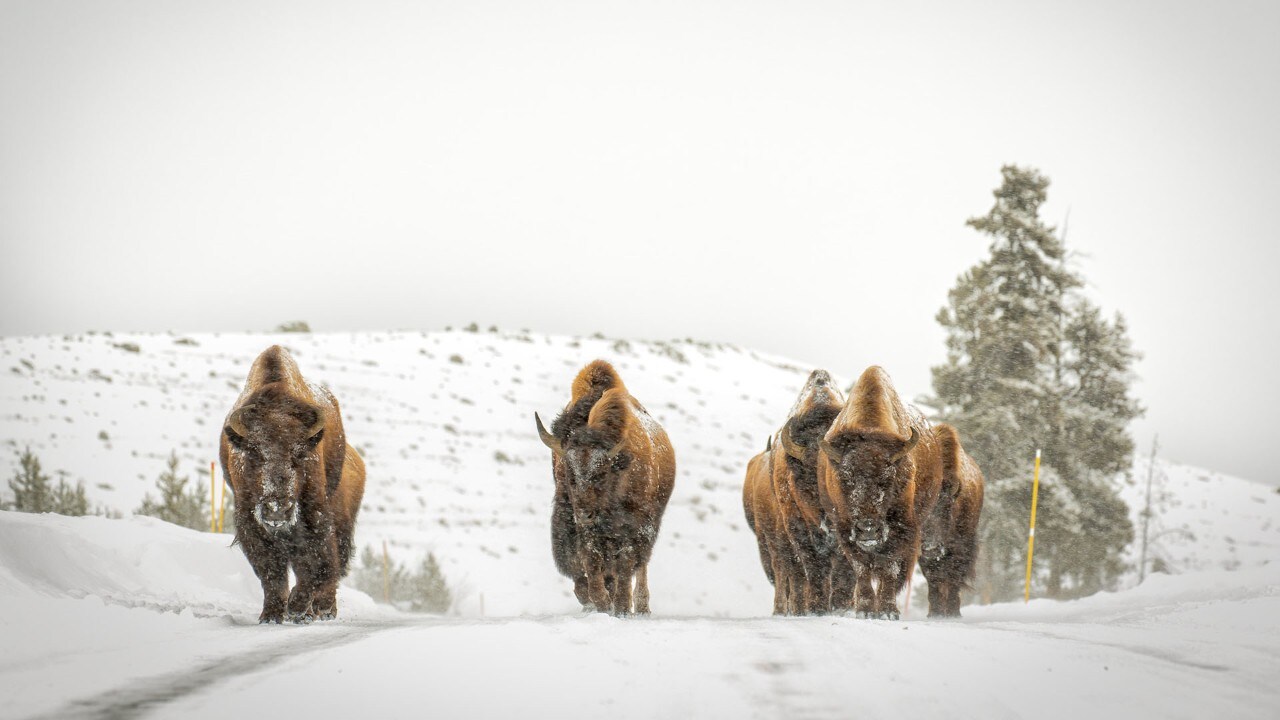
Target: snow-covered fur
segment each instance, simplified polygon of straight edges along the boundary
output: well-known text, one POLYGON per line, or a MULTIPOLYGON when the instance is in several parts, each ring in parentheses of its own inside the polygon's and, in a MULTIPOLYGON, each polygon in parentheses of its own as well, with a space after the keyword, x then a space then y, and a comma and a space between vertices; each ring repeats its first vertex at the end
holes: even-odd
POLYGON ((338 402, 327 389, 309 386, 289 353, 279 345, 268 348, 255 360, 244 389, 226 419, 220 441, 220 457, 224 478, 236 498, 236 539, 261 583, 264 597, 260 623, 281 623, 285 618, 298 623, 337 616, 336 590, 352 554, 354 525, 364 491, 364 464, 356 451, 346 443, 338 402), (289 593, 288 572, 292 568, 298 582, 289 593))
POLYGON ((647 569, 666 506, 674 487, 676 455, 664 430, 629 393, 610 364, 598 359, 585 367, 574 380, 570 402, 548 433, 537 419, 539 434, 553 453, 552 464, 556 488, 552 520, 552 547, 558 570, 574 580, 576 597, 586 607, 619 615, 650 612, 647 569))
POLYGON ((943 475, 933 428, 917 412, 909 412, 899 399, 886 372, 874 366, 864 372, 851 391, 847 402, 822 441, 822 460, 817 464, 822 502, 832 520, 840 549, 853 567, 856 580, 854 607, 859 615, 895 619, 899 616, 896 597, 906 582, 919 553, 921 524, 936 504, 943 475))

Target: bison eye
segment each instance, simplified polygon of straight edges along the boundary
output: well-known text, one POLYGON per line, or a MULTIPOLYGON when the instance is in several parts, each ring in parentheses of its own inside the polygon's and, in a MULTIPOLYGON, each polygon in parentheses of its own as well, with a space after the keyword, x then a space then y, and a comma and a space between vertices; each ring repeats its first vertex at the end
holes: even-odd
POLYGON ((243 449, 246 442, 245 438, 236 433, 229 425, 223 429, 225 434, 232 446, 238 449, 243 449))
POLYGON ((323 438, 324 434, 324 430, 323 429, 318 432, 307 439, 306 444, 307 448, 316 448, 323 438))

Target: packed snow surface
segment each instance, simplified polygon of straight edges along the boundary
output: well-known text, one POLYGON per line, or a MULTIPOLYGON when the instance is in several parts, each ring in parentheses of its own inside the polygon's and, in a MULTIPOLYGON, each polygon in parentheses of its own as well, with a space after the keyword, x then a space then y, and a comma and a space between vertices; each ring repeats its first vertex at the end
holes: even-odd
MULTIPOLYGON (((1280 495, 1264 485, 1156 460, 1150 555, 1175 574, 1125 578, 1123 591, 1075 601, 967 607, 962 621, 925 621, 920 581, 906 622, 768 617, 772 594, 741 511, 741 482, 747 461, 784 419, 812 367, 734 347, 684 341, 663 343, 463 331, 337 335, 94 335, 0 339, 0 471, 10 477, 18 451, 29 446, 54 476, 85 483, 92 505, 129 515, 176 450, 184 473, 206 484, 221 425, 256 354, 275 342, 289 347, 309 380, 330 386, 342 405, 347 435, 367 459, 369 483, 355 536, 360 547, 388 544, 393 557, 410 565, 432 550, 458 598, 450 618, 399 614, 344 586, 339 620, 302 627, 256 626, 262 593, 247 564, 228 536, 184 530, 147 518, 69 518, 0 513, 0 717, 227 717, 285 712, 306 716, 643 717, 1165 717, 1276 717, 1280 614, 1280 495), (532 424, 535 410, 549 421, 566 402, 574 373, 595 357, 611 360, 632 392, 667 430, 677 453, 678 477, 651 566, 654 616, 627 620, 580 614, 568 581, 556 574, 549 550, 550 462, 532 424)), ((1138 527, 1148 467, 1140 460, 1122 486, 1138 527)), ((841 388, 863 368, 830 368, 841 388)), ((906 399, 928 389, 898 387, 906 399)))
POLYGON ((307 626, 257 626, 255 586, 237 549, 228 547, 224 537, 182 529, 144 518, 111 520, 0 512, 0 696, 2 717, 307 717, 770 718, 774 717, 857 718, 1199 718, 1214 715, 1271 719, 1280 705, 1280 566, 1153 576, 1136 588, 1063 603, 1046 600, 968 608, 960 621, 873 621, 844 618, 711 618, 665 614, 627 619, 574 613, 494 619, 443 618, 402 614, 375 606, 367 596, 343 589, 339 620, 307 626))

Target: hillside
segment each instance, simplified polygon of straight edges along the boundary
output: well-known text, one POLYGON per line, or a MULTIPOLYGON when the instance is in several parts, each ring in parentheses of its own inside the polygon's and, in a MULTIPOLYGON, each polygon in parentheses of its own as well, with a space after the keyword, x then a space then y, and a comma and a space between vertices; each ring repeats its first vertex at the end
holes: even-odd
MULTIPOLYGON (((356 539, 361 546, 388 543, 395 558, 413 563, 429 550, 435 552, 458 595, 459 613, 494 615, 561 613, 577 610, 568 583, 555 572, 549 554, 548 521, 551 490, 549 455, 533 431, 533 411, 552 417, 567 400, 569 384, 580 365, 599 356, 614 362, 631 390, 667 428, 677 452, 679 475, 650 571, 654 610, 661 615, 749 616, 769 613, 771 591, 759 568, 754 541, 741 518, 740 491, 744 465, 785 417, 810 367, 730 346, 681 341, 667 343, 545 336, 526 333, 453 331, 427 333, 155 335, 108 334, 0 339, 0 473, 10 477, 18 449, 31 447, 47 469, 85 483, 92 504, 128 513, 152 487, 170 451, 177 451, 183 471, 206 488, 221 421, 234 400, 256 353, 276 342, 291 349, 308 379, 328 384, 342 402, 348 437, 366 457, 369 482, 356 539)), ((1261 485, 1162 462, 1165 498, 1156 547, 1174 571, 1251 566, 1272 558, 1280 547, 1280 497, 1261 485)), ((1146 466, 1139 463, 1124 493, 1137 514, 1146 466)), ((833 368, 844 378, 862 368, 833 368)), ((924 388, 898 388, 908 398, 924 388)))

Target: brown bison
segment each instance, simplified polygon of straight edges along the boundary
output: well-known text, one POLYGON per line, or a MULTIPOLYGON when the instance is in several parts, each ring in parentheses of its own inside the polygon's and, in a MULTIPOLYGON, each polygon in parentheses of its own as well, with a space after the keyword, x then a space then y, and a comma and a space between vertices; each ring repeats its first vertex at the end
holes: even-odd
POLYGON ((960 613, 960 589, 967 585, 972 576, 976 558, 978 521, 983 501, 984 485, 983 476, 978 466, 962 448, 956 429, 948 424, 938 424, 934 429, 941 458, 942 481, 939 498, 924 523, 919 566, 928 583, 929 617, 958 617, 960 613))
POLYGON ((570 402, 548 431, 535 412, 535 420, 540 439, 552 450, 552 466, 556 486, 552 520, 552 551, 559 571, 574 580, 576 596, 586 609, 621 614, 650 612, 647 569, 663 515, 674 486, 676 456, 664 430, 628 392, 613 366, 599 359, 582 368, 573 384, 570 402))
POLYGON ((260 623, 281 623, 285 618, 298 623, 332 619, 337 615, 336 589, 352 554, 354 525, 363 494, 365 475, 363 460, 346 442, 338 402, 327 389, 306 384, 293 358, 280 346, 271 346, 254 361, 244 389, 226 419, 220 443, 220 459, 224 477, 235 497, 236 540, 261 582, 264 597, 260 623), (291 593, 288 586, 288 572, 291 567, 297 579, 291 593))
POLYGON ((843 397, 825 370, 815 370, 810 375, 786 422, 776 435, 771 461, 771 478, 778 505, 782 534, 775 546, 791 552, 779 552, 780 566, 787 581, 788 614, 822 614, 841 606, 841 599, 851 594, 852 584, 851 569, 841 555, 819 495, 817 472, 821 440, 843 406, 843 397))
POLYGON ((790 597, 789 582, 780 552, 791 553, 790 543, 785 536, 777 499, 773 486, 772 467, 772 445, 771 438, 766 442, 766 449, 752 458, 748 463, 743 489, 744 512, 748 526, 756 536, 763 569, 770 583, 774 585, 774 614, 784 614, 789 612, 790 597))
POLYGON ((907 413, 886 373, 879 366, 867 369, 851 390, 847 403, 820 443, 823 451, 818 473, 823 504, 832 520, 841 550, 853 566, 855 578, 854 608, 858 617, 899 618, 896 598, 916 561, 920 545, 921 525, 936 505, 943 475, 936 437, 919 413, 907 413))

